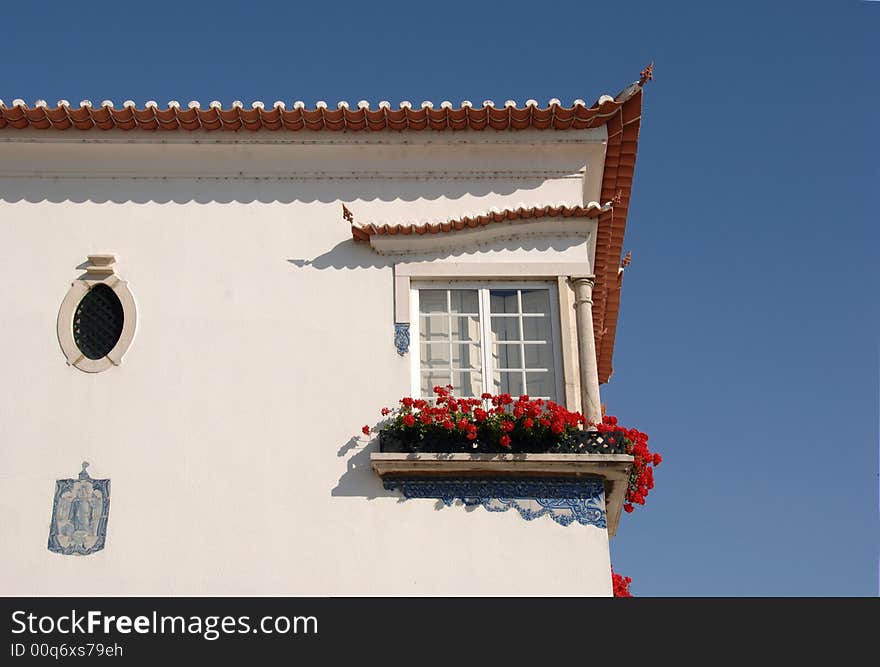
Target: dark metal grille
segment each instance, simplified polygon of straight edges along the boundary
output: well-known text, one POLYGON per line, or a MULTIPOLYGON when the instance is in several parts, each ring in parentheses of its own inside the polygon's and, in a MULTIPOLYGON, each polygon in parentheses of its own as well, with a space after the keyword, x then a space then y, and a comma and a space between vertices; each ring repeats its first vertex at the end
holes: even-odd
POLYGON ((103 284, 98 284, 90 290, 80 302, 76 310, 73 323, 73 333, 75 342, 80 351, 89 359, 101 359, 114 348, 120 337, 123 326, 124 316, 122 304, 113 290, 103 284))
POLYGON ((489 433, 487 438, 480 437, 477 441, 468 441, 455 432, 438 432, 421 435, 417 432, 388 429, 379 431, 379 451, 385 453, 467 453, 471 454, 486 453, 559 453, 588 454, 627 454, 627 443, 624 433, 619 431, 602 433, 594 431, 575 431, 569 434, 560 442, 550 441, 540 437, 527 438, 521 435, 515 438, 511 448, 502 447, 489 433))

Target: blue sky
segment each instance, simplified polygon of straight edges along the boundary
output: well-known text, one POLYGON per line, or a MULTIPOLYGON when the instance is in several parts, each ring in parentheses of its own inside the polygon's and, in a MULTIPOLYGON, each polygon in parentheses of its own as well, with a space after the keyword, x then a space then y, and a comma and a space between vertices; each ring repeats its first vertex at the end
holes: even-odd
POLYGON ((618 92, 653 60, 656 79, 648 85, 625 248, 634 254, 625 277, 613 379, 603 389, 609 412, 651 435, 651 446, 665 455, 647 506, 625 517, 611 548, 615 569, 633 577, 633 593, 646 596, 834 596, 878 594, 878 216, 869 207, 870 184, 878 182, 878 36, 880 3, 855 1, 751 3, 589 2, 566 3, 427 3, 173 3, 160 9, 86 4, 60 12, 32 3, 8 3, 3 9, 0 99, 137 101, 252 101, 423 100, 587 99, 618 92))

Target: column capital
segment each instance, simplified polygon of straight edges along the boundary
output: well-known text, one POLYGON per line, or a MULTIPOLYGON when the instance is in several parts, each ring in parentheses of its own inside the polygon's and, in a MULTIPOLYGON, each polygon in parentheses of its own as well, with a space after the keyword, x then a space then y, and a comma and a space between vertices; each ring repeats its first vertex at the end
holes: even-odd
POLYGON ((592 293, 595 282, 595 277, 591 275, 587 276, 572 276, 569 279, 574 288, 575 298, 575 304, 586 303, 592 305, 592 293))

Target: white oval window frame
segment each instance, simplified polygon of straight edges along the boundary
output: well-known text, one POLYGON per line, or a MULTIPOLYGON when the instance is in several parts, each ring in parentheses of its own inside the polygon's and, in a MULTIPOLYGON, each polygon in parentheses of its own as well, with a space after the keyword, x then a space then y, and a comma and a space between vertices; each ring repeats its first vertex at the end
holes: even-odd
POLYGON ((96 373, 121 364, 124 356, 134 339, 137 326, 137 310, 135 301, 126 281, 116 276, 114 267, 115 255, 88 255, 89 261, 85 267, 86 274, 72 283, 60 306, 57 319, 57 337, 68 364, 84 372, 96 373), (123 311, 123 327, 119 338, 114 347, 101 359, 91 359, 85 356, 76 344, 73 332, 73 320, 79 304, 89 291, 98 285, 104 285, 112 290, 120 301, 123 311))

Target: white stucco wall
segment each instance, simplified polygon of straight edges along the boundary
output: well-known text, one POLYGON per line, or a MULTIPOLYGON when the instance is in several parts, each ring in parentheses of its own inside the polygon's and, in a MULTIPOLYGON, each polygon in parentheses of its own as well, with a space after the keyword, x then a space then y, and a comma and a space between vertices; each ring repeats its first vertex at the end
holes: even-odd
MULTIPOLYGON (((409 392, 410 359, 398 356, 393 344, 393 258, 378 256, 365 244, 354 244, 339 205, 344 201, 359 219, 403 222, 442 218, 498 207, 596 200, 605 138, 601 133, 566 133, 563 143, 550 142, 544 133, 481 133, 478 143, 438 142, 435 135, 405 144, 396 134, 379 143, 225 143, 204 145, 102 132, 85 145, 80 134, 19 133, 0 142, 0 236, 5 323, 0 329, 4 374, 0 398, 2 461, 0 468, 0 594, 293 594, 297 595, 422 594, 611 595, 607 533, 593 526, 560 526, 547 517, 527 523, 516 514, 442 507, 432 500, 400 501, 369 468, 369 450, 359 426, 376 423, 379 409, 409 392), (92 375, 67 366, 54 332, 58 308, 87 253, 115 253, 117 273, 128 282, 138 306, 138 331, 121 367, 92 375), (75 476, 86 459, 93 477, 112 479, 107 547, 85 557, 56 555, 46 549, 55 479, 75 476)), ((481 248, 480 262, 510 254, 526 261, 588 260, 583 246, 562 250, 546 245, 536 248, 481 248)))

